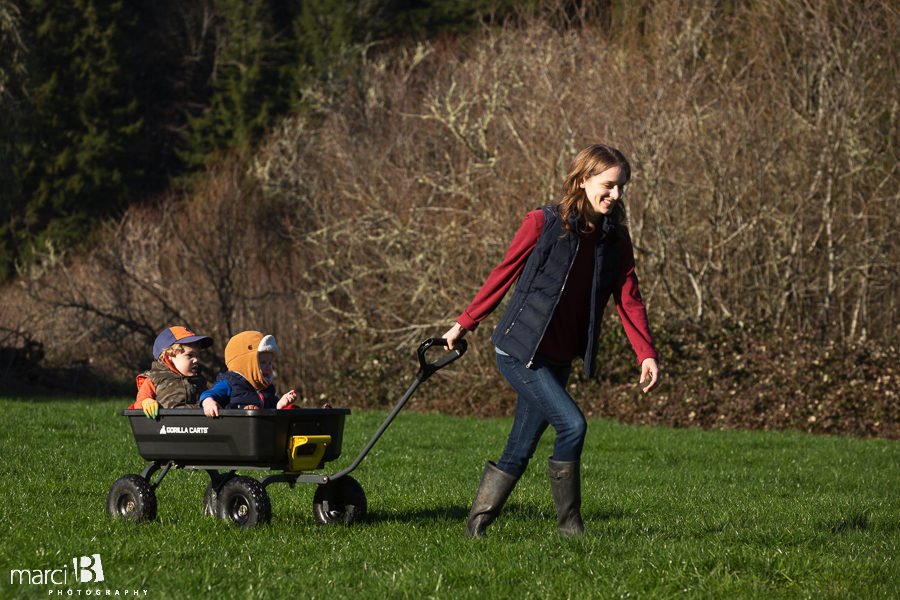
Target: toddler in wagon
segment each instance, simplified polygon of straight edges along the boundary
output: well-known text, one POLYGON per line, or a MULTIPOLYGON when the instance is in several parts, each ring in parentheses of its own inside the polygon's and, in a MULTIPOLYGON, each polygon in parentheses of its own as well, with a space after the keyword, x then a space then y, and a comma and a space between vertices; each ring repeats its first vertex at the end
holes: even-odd
POLYGON ((273 382, 275 377, 273 363, 279 351, 275 337, 256 331, 245 331, 231 338, 225 348, 225 361, 228 371, 218 375, 217 380, 212 388, 200 394, 199 403, 208 417, 218 416, 220 408, 236 409, 287 408, 298 398, 296 392, 292 389, 278 399, 273 382))
POLYGON ((136 377, 138 391, 135 402, 128 408, 142 409, 147 418, 156 419, 160 405, 164 408, 185 408, 195 406, 201 394, 207 387, 205 378, 199 372, 199 351, 211 345, 213 341, 210 337, 199 335, 184 327, 175 326, 164 329, 156 338, 153 347, 154 360, 150 369, 136 377))

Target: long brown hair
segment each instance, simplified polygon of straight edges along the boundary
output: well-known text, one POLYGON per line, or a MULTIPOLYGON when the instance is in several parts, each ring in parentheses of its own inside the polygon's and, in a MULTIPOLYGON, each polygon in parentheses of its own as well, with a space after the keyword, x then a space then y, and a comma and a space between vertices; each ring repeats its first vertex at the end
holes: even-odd
MULTIPOLYGON (((624 172, 626 184, 631 178, 631 168, 627 159, 618 149, 602 144, 594 144, 580 151, 573 160, 564 187, 564 196, 557 205, 566 235, 572 231, 569 222, 571 216, 577 217, 579 231, 586 233, 593 231, 595 225, 587 219, 589 202, 585 190, 579 186, 583 181, 608 169, 617 166, 624 172)), ((625 226, 627 221, 624 205, 622 201, 617 201, 613 206, 611 217, 615 225, 625 226)))

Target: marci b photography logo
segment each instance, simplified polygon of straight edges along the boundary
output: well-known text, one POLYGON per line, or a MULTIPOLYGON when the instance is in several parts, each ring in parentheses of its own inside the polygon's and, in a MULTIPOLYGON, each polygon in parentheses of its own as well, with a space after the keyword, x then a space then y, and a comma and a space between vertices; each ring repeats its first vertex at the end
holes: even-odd
POLYGON ((11 569, 10 574, 10 584, 28 585, 65 585, 69 583, 92 583, 104 581, 102 562, 99 553, 88 556, 76 557, 72 559, 72 575, 70 576, 68 565, 57 569, 11 569))
MULTIPOLYGON (((75 584, 96 584, 105 581, 102 562, 100 554, 94 554, 87 556, 73 557, 70 562, 57 569, 10 569, 9 584, 19 586, 65 586, 75 584)), ((98 588, 93 585, 87 588, 65 589, 49 589, 49 595, 83 596, 146 596, 149 591, 126 589, 122 590, 114 589, 98 588)))

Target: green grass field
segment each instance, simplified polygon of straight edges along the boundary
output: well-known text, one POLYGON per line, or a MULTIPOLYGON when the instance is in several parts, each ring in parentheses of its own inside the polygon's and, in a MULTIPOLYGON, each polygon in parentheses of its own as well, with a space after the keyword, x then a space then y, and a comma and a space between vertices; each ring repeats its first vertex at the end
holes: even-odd
MULTIPOLYGON (((353 475, 364 487, 370 508, 368 522, 352 526, 317 526, 312 513, 313 484, 269 486, 273 515, 270 525, 244 531, 201 514, 201 499, 209 477, 203 472, 172 470, 157 491, 158 520, 137 525, 106 517, 105 500, 110 485, 121 475, 143 470, 126 418, 117 413, 128 401, 25 401, 1 399, 3 431, 0 441, 0 598, 117 596, 156 598, 809 598, 898 598, 900 584, 900 442, 791 434, 627 427, 605 421, 590 421, 585 451, 583 512, 588 535, 577 539, 558 539, 546 470, 553 432, 544 437, 534 460, 486 539, 463 538, 464 522, 485 460, 499 458, 511 420, 479 420, 402 412, 353 475), (50 571, 72 565, 73 557, 100 554, 105 578, 102 583, 53 585, 11 582, 11 569, 50 571)), ((342 457, 326 466, 331 473, 348 464, 386 415, 354 412, 346 420, 342 457)))

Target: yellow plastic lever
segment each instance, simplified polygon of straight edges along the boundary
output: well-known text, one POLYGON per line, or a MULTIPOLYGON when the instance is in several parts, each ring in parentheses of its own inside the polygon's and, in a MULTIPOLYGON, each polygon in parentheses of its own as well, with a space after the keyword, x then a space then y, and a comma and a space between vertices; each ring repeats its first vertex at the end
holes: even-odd
POLYGON ((308 435, 306 436, 292 436, 290 439, 289 449, 288 472, 298 472, 316 469, 321 461, 327 445, 331 442, 331 435, 308 435))

